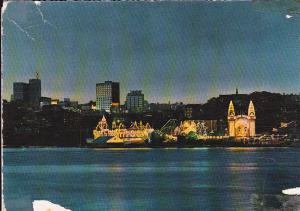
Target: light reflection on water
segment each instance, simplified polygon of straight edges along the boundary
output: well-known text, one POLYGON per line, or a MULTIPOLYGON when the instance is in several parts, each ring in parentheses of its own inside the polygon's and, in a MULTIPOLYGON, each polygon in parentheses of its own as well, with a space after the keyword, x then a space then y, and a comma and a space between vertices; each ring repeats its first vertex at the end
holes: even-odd
POLYGON ((99 151, 149 151, 153 149, 154 148, 92 148, 92 150, 99 151))
POLYGON ((264 148, 250 147, 227 147, 229 148, 225 148, 225 150, 233 152, 248 152, 246 151, 250 152, 253 151, 261 150, 264 148))
POLYGON ((145 149, 67 149, 4 149, 4 191, 6 207, 10 210, 25 210, 30 207, 33 200, 43 199, 60 204, 73 210, 204 210, 222 210, 226 208, 230 210, 279 209, 285 204, 292 204, 293 208, 298 208, 297 201, 282 195, 281 190, 291 187, 300 186, 300 160, 295 158, 300 157, 300 150, 292 148, 262 149, 256 150, 248 149, 236 151, 226 148, 145 149))
POLYGON ((244 171, 252 171, 260 169, 257 167, 241 166, 237 167, 238 166, 231 166, 228 168, 232 171, 237 171, 235 172, 244 171))

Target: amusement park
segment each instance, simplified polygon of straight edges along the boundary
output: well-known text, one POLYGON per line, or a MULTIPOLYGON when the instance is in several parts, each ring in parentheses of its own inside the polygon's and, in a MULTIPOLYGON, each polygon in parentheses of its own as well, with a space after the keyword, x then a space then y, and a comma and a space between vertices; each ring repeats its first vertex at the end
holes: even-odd
POLYGON ((287 135, 274 134, 270 135, 262 134, 257 134, 255 130, 255 125, 256 117, 254 105, 252 101, 249 102, 248 111, 247 115, 236 115, 233 103, 231 100, 228 107, 227 124, 227 128, 220 132, 219 122, 216 120, 188 120, 180 121, 176 119, 170 119, 159 129, 154 130, 149 123, 139 122, 135 121, 131 123, 130 127, 126 128, 124 124, 120 121, 113 121, 110 127, 104 115, 102 117, 93 131, 93 138, 88 138, 86 141, 88 147, 111 147, 115 146, 120 147, 124 146, 133 147, 140 147, 151 146, 156 147, 189 146, 248 146, 286 146, 292 144, 287 135))

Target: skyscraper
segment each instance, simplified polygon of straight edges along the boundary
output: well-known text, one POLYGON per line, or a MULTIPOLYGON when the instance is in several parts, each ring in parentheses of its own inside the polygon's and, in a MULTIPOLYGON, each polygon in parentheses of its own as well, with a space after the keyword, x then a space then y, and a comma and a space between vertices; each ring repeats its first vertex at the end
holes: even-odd
POLYGON ((29 82, 29 90, 28 88, 29 94, 29 102, 31 106, 39 106, 40 102, 41 94, 41 80, 39 79, 39 75, 37 71, 36 74, 36 78, 34 79, 30 79, 29 82))
POLYGON ((39 75, 40 74, 36 73, 36 79, 30 79, 29 81, 29 85, 28 83, 18 82, 13 83, 13 94, 12 99, 15 101, 21 101, 27 105, 34 107, 36 107, 40 106, 41 92, 41 80, 39 79, 39 75))
POLYGON ((112 106, 119 106, 120 104, 120 91, 119 84, 118 82, 106 81, 104 83, 100 83, 96 84, 96 108, 99 110, 105 110, 106 112, 110 112, 112 106))
POLYGON ((129 112, 142 112, 144 109, 144 95, 141 90, 137 90, 135 91, 131 91, 131 92, 127 94, 126 99, 126 106, 129 112))
POLYGON ((28 93, 29 84, 21 82, 14 82, 13 85, 13 100, 17 101, 21 101, 25 103, 28 103, 28 96, 29 98, 28 93))

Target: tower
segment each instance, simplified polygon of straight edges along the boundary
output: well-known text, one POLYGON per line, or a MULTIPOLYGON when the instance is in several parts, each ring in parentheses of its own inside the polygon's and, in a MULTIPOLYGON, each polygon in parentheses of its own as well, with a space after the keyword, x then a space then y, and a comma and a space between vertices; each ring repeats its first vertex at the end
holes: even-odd
POLYGON ((229 105, 228 112, 228 117, 227 115, 228 121, 228 134, 230 137, 234 137, 235 135, 235 113, 233 103, 231 100, 229 105))
POLYGON ((40 105, 41 91, 41 82, 39 74, 39 72, 36 72, 35 75, 36 78, 33 79, 29 79, 29 86, 28 91, 29 99, 29 103, 32 107, 36 107, 40 105))
POLYGON ((131 92, 127 94, 126 99, 126 106, 130 113, 131 112, 135 113, 142 112, 144 109, 144 95, 141 90, 136 90, 134 91, 129 91, 131 92))
POLYGON ((106 110, 104 111, 109 112, 111 111, 111 107, 116 107, 120 105, 120 91, 119 84, 118 82, 106 81, 104 83, 100 83, 96 84, 96 106, 98 110, 106 110))
POLYGON ((13 85, 13 100, 16 100, 21 101, 27 104, 28 102, 28 98, 29 98, 28 94, 29 84, 20 82, 14 82, 13 85))
POLYGON ((97 130, 101 130, 108 129, 108 126, 107 121, 104 115, 103 114, 101 121, 99 121, 97 126, 96 129, 97 130))
POLYGON ((250 137, 255 136, 255 122, 256 118, 254 106, 252 101, 250 101, 248 109, 248 113, 249 125, 249 133, 250 137))
POLYGON ((35 73, 36 79, 40 79, 40 76, 38 71, 36 72, 35 73))

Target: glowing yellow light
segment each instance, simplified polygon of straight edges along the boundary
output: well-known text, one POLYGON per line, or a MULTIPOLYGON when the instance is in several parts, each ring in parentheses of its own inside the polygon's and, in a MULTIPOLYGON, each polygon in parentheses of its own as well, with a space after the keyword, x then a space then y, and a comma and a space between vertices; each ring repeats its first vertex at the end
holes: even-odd
POLYGON ((51 101, 51 105, 58 105, 59 104, 59 100, 58 99, 54 99, 52 100, 51 101))
POLYGON ((119 103, 115 102, 112 102, 112 106, 119 106, 119 103))

